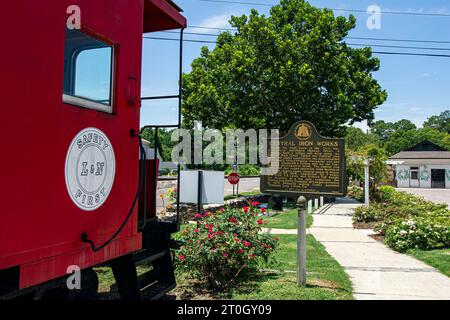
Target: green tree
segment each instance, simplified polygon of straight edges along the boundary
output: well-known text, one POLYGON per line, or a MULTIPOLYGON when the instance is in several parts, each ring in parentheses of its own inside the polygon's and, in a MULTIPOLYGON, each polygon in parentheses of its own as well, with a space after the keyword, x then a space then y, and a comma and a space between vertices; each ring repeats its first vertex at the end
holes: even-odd
POLYGON ((357 151, 351 151, 347 152, 347 175, 363 182, 365 178, 364 172, 365 162, 369 158, 370 190, 370 198, 375 199, 377 192, 377 188, 387 181, 387 167, 386 163, 387 157, 385 150, 375 145, 367 145, 364 147, 357 151))
POLYGON ((279 128, 286 132, 297 120, 308 120, 314 123, 323 135, 334 136, 344 136, 347 124, 365 120, 374 121, 374 109, 386 100, 387 94, 372 76, 372 72, 379 71, 380 63, 379 59, 373 57, 370 48, 355 49, 348 46, 344 39, 357 23, 354 15, 347 18, 340 16, 336 17, 332 10, 313 7, 304 0, 281 0, 279 5, 272 7, 269 16, 261 15, 256 10, 252 10, 249 16, 232 17, 229 23, 238 30, 234 33, 228 32, 219 34, 217 47, 211 51, 205 47, 201 49, 201 56, 192 62, 192 71, 184 76, 183 96, 184 102, 183 114, 186 127, 192 127, 195 120, 201 120, 205 126, 220 129, 229 126, 245 129, 252 128, 279 128))
POLYGON ((347 148, 351 150, 356 151, 370 144, 376 145, 379 146, 380 142, 378 136, 374 134, 370 133, 365 133, 359 128, 350 127, 347 129, 347 133, 345 139, 347 148))
MULTIPOLYGON (((158 129, 158 140, 159 144, 158 149, 158 153, 161 157, 163 161, 171 161, 171 157, 172 147, 175 145, 171 141, 172 130, 162 129, 158 129)), ((144 129, 142 136, 146 141, 148 141, 151 148, 155 148, 155 133, 154 129, 144 129)))
POLYGON ((430 117, 424 124, 424 128, 430 128, 443 132, 450 134, 450 110, 446 110, 439 115, 430 117))
POLYGON ((422 129, 405 131, 403 130, 399 130, 392 134, 387 141, 383 144, 383 146, 389 155, 392 155, 409 148, 423 141, 427 140, 450 151, 450 134, 443 132, 430 128, 420 128, 422 129))
POLYGON ((416 125, 409 120, 404 119, 397 122, 392 123, 390 122, 386 122, 381 120, 374 123, 371 128, 371 133, 372 133, 379 137, 380 140, 385 141, 389 140, 391 136, 396 134, 400 131, 404 132, 406 131, 417 130, 416 125))

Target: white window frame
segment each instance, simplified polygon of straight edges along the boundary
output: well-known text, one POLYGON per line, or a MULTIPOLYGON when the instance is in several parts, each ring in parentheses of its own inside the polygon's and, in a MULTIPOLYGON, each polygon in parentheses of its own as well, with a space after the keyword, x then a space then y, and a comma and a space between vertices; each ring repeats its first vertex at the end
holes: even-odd
POLYGON ((88 34, 85 34, 89 37, 93 38, 98 41, 110 47, 112 51, 111 58, 111 64, 110 87, 110 104, 104 104, 85 98, 73 95, 63 93, 62 98, 63 103, 75 106, 111 114, 113 113, 114 109, 115 75, 115 63, 116 51, 114 46, 103 41, 88 34))

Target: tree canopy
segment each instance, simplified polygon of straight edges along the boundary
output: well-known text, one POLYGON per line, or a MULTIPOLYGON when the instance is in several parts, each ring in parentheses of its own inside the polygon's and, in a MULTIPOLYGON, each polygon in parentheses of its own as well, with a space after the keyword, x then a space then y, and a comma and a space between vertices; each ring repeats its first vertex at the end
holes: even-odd
POLYGON ((344 39, 355 26, 356 20, 354 16, 335 16, 332 10, 313 7, 306 0, 281 0, 279 5, 272 7, 269 16, 261 15, 256 10, 252 10, 249 16, 232 17, 230 23, 238 31, 221 33, 218 38, 215 49, 202 48, 200 57, 192 62, 192 72, 183 76, 184 125, 192 129, 194 120, 202 121, 204 126, 219 129, 230 127, 245 129, 252 128, 278 128, 286 132, 297 120, 308 120, 314 123, 323 135, 334 136, 345 136, 346 124, 366 120, 372 122, 374 118, 374 109, 386 100, 387 94, 371 75, 380 68, 379 59, 373 57, 370 48, 355 49, 348 46, 344 39))
POLYGON ((424 124, 425 129, 426 128, 431 128, 439 131, 449 133, 450 135, 450 110, 446 110, 439 115, 430 117, 424 124))
POLYGON ((392 155, 409 148, 421 142, 427 140, 450 151, 450 133, 446 131, 446 126, 449 122, 444 119, 450 112, 446 111, 437 116, 432 116, 424 123, 423 128, 418 128, 415 124, 410 121, 405 119, 395 122, 376 121, 370 129, 370 132, 366 133, 359 129, 350 127, 347 132, 346 139, 348 149, 352 151, 359 151, 363 149, 368 145, 373 145, 381 147, 385 150, 388 155, 392 155))

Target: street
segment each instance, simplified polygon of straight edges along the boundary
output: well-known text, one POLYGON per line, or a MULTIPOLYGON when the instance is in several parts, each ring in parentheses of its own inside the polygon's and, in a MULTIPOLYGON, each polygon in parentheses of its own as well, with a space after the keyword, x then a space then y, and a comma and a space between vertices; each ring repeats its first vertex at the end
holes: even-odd
POLYGON ((427 200, 437 203, 446 203, 450 206, 450 189, 430 189, 408 188, 399 188, 396 190, 409 193, 418 196, 425 198, 427 200))
MULTIPOLYGON (((241 178, 239 185, 239 193, 256 191, 260 189, 260 178, 241 178)), ((233 193, 233 186, 227 181, 225 181, 225 196, 234 194, 233 193)))

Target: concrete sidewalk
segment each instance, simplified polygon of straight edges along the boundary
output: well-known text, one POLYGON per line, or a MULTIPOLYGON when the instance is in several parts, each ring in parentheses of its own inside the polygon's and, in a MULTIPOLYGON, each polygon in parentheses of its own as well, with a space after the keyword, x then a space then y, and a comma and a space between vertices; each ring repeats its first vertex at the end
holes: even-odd
POLYGON ((322 215, 314 215, 314 226, 310 229, 310 233, 325 246, 327 251, 343 266, 350 277, 354 287, 354 295, 356 299, 367 300, 389 300, 450 299, 450 279, 424 263, 404 254, 397 253, 367 235, 370 233, 366 230, 353 230, 352 221, 353 210, 360 205, 345 198, 334 205, 322 215))

